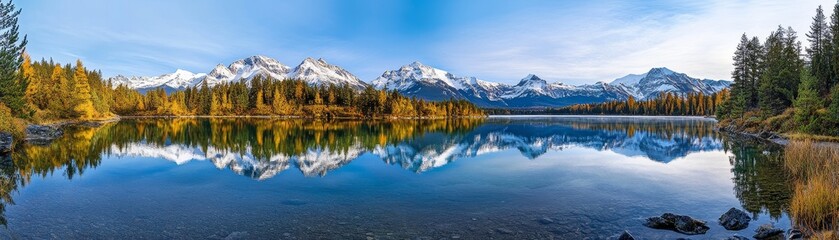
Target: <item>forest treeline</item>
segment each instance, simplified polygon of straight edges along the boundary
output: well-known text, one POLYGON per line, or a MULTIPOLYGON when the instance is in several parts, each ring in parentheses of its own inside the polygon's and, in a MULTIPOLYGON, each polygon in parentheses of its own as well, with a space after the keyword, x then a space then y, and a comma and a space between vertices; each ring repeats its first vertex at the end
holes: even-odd
POLYGON ((828 19, 820 5, 816 11, 810 30, 806 35, 809 44, 803 50, 795 30, 780 26, 762 42, 759 38, 743 35, 733 57, 735 67, 732 73, 731 97, 719 109, 717 116, 721 121, 721 125, 738 131, 759 132, 771 131, 775 132, 800 133, 839 136, 839 3, 834 7, 832 16, 828 19))
POLYGON ((729 94, 727 88, 721 91, 710 95, 706 95, 701 93, 682 96, 672 93, 663 93, 657 98, 639 101, 631 97, 624 101, 612 101, 604 103, 586 104, 580 104, 557 109, 549 110, 553 114, 605 115, 657 115, 680 116, 709 116, 714 114, 719 106, 728 98, 729 94))
POLYGON ((101 72, 86 70, 80 60, 74 65, 63 65, 44 60, 32 63, 24 53, 20 71, 28 83, 23 97, 25 104, 22 108, 30 112, 23 114, 37 120, 76 119, 93 119, 110 117, 116 114, 128 116, 282 116, 373 118, 394 117, 398 118, 427 117, 460 117, 483 116, 482 111, 466 100, 454 100, 431 102, 406 97, 396 92, 390 92, 369 87, 361 91, 347 86, 312 86, 301 80, 277 80, 258 76, 247 82, 224 83, 211 87, 205 82, 197 86, 167 93, 162 87, 143 93, 122 85, 116 86, 109 80, 103 79, 101 72))
POLYGON ((80 59, 73 65, 62 65, 50 60, 32 61, 26 53, 27 36, 19 37, 18 17, 21 11, 10 1, 0 3, 0 60, 0 132, 10 132, 19 136, 27 122, 49 122, 67 120, 97 120, 122 115, 159 116, 289 116, 313 118, 345 117, 350 118, 448 118, 485 116, 482 110, 466 100, 452 100, 432 102, 407 97, 398 93, 375 89, 371 87, 361 90, 351 88, 347 86, 312 86, 301 80, 285 80, 257 77, 247 82, 233 82, 210 86, 205 83, 182 90, 167 92, 161 88, 143 93, 123 86, 115 86, 110 80, 104 79, 100 71, 87 70, 80 59))
POLYGON ((241 116, 245 115, 258 116, 300 116, 322 118, 342 117, 347 118, 448 118, 484 116, 482 110, 466 100, 451 100, 432 102, 414 98, 409 98, 395 91, 376 90, 370 86, 360 91, 346 85, 313 86, 301 80, 279 80, 257 76, 248 83, 244 82, 224 83, 211 87, 204 82, 198 86, 188 88, 167 94, 164 89, 153 90, 143 94, 123 86, 116 86, 113 109, 115 113, 122 115, 177 116, 241 116))

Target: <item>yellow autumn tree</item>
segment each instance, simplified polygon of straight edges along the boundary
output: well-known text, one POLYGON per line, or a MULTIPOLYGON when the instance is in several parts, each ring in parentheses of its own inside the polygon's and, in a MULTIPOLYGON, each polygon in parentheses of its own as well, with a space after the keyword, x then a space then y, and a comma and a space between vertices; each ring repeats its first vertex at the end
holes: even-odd
POLYGON ((260 91, 257 91, 255 106, 255 112, 257 115, 261 115, 266 114, 270 111, 268 107, 265 103, 264 96, 264 94, 262 90, 258 90, 260 91))
POLYGON ((56 64, 53 69, 49 85, 52 87, 45 87, 45 97, 50 97, 55 99, 47 102, 46 100, 47 109, 53 111, 55 115, 52 117, 65 117, 71 115, 72 107, 74 102, 70 95, 72 92, 73 87, 65 75, 60 64, 56 64))
POLYGON ((279 88, 275 88, 273 94, 274 99, 273 97, 272 107, 275 114, 280 115, 289 115, 291 110, 288 102, 285 96, 286 95, 281 94, 281 92, 279 88))
POLYGON ((95 117, 96 113, 91 100, 91 89, 89 85, 87 75, 83 66, 81 60, 77 60, 75 72, 74 76, 75 88, 74 97, 76 101, 73 110, 80 118, 85 119, 89 119, 95 117))
POLYGON ((40 101, 38 101, 40 94, 40 89, 41 85, 40 79, 35 77, 35 70, 31 63, 31 59, 29 55, 25 52, 22 54, 23 60, 20 71, 22 76, 28 83, 27 87, 25 91, 25 98, 28 104, 32 106, 38 106, 40 109, 40 101))

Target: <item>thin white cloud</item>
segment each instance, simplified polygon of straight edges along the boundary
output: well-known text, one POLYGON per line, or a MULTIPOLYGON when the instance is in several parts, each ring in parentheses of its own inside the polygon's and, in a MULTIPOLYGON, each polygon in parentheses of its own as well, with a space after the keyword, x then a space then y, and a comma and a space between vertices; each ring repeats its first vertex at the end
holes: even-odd
POLYGON ((642 12, 622 6, 605 4, 599 8, 566 11, 546 10, 529 15, 516 15, 498 19, 456 34, 454 40, 440 43, 440 54, 447 64, 458 72, 498 81, 513 82, 529 73, 534 73, 543 77, 575 84, 608 81, 627 74, 644 72, 653 67, 668 67, 696 77, 723 79, 730 79, 731 57, 742 33, 763 38, 780 25, 791 26, 798 31, 802 42, 818 4, 830 10, 835 2, 826 0, 766 1, 751 0, 747 1, 713 0, 705 1, 682 2, 685 12, 642 12), (562 17, 573 12, 573 17, 562 17))

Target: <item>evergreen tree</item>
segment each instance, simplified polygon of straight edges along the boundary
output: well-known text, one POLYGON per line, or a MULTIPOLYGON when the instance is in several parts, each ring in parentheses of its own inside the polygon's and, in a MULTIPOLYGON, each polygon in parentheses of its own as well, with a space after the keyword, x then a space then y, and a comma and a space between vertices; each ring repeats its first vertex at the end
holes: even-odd
POLYGON ((830 105, 828 106, 827 113, 826 122, 825 126, 828 128, 826 132, 829 134, 836 136, 839 136, 839 84, 835 84, 831 91, 830 98, 830 105))
POLYGON ((834 85, 839 84, 839 3, 834 5, 833 13, 831 16, 829 26, 830 30, 829 35, 831 40, 830 43, 830 56, 828 56, 830 60, 831 72, 831 77, 828 78, 830 87, 834 85))
POLYGON ((0 35, 0 101, 8 107, 16 114, 21 114, 25 113, 25 94, 27 87, 27 81, 23 78, 19 77, 18 72, 23 61, 23 54, 27 41, 25 35, 22 40, 19 37, 18 17, 21 11, 15 7, 11 0, 8 3, 0 2, 0 35))
POLYGON ((751 79, 753 71, 750 69, 753 65, 749 62, 750 52, 750 41, 744 33, 741 37, 741 41, 738 45, 733 58, 734 62, 734 70, 732 73, 732 78, 733 82, 731 86, 733 102, 727 103, 727 107, 731 108, 730 114, 734 117, 741 117, 744 112, 748 107, 748 100, 751 96, 752 87, 751 79))
POLYGON ((795 113, 794 117, 797 124, 802 132, 811 133, 818 131, 818 120, 819 118, 817 114, 818 109, 822 106, 816 86, 818 85, 818 80, 805 68, 801 73, 801 83, 799 86, 799 95, 794 104, 795 113))
POLYGON ((821 6, 819 6, 816 14, 813 18, 813 22, 810 28, 810 32, 806 34, 811 45, 806 50, 811 74, 816 78, 817 82, 815 86, 821 96, 826 96, 829 92, 832 80, 831 79, 833 74, 830 63, 832 54, 831 39, 831 32, 821 6))
POLYGON ((758 92, 760 79, 762 78, 764 71, 765 50, 759 39, 757 37, 753 37, 750 42, 746 46, 747 50, 746 61, 748 71, 742 88, 745 93, 743 101, 746 103, 744 110, 747 110, 758 107, 759 92, 758 92))
POLYGON ((765 116, 769 116, 778 114, 791 105, 795 97, 800 79, 801 62, 799 56, 800 50, 800 46, 797 42, 795 32, 790 29, 785 29, 779 26, 778 30, 772 33, 766 42, 766 47, 765 70, 761 79, 759 93, 759 105, 765 116))

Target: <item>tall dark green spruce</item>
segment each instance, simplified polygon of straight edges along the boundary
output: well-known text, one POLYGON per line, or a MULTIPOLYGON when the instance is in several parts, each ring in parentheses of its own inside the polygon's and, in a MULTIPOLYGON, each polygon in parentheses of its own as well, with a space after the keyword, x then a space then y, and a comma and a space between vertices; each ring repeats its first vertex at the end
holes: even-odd
MULTIPOLYGON (((829 82, 828 85, 833 86, 839 84, 839 2, 834 7, 833 14, 831 15, 829 27, 830 31, 829 33, 831 41, 830 47, 830 63, 832 74, 830 78, 828 78, 829 82)), ((827 89, 831 89, 828 86, 827 89)))
POLYGON ((23 61, 22 53, 24 52, 27 41, 25 35, 21 41, 19 34, 18 17, 21 11, 15 7, 11 0, 5 3, 0 2, 0 35, 0 101, 12 110, 16 115, 23 115, 27 113, 26 108, 26 102, 24 98, 27 85, 27 80, 18 75, 18 71, 23 61))
POLYGON ((804 68, 801 73, 801 83, 799 84, 798 95, 794 103, 794 117, 796 124, 799 128, 798 130, 807 133, 814 133, 818 131, 821 125, 818 120, 822 119, 818 115, 818 111, 823 105, 816 87, 819 81, 816 77, 812 75, 808 69, 804 68))
POLYGON ((763 74, 765 53, 764 48, 759 39, 755 37, 749 39, 746 34, 743 34, 734 56, 734 70, 732 74, 733 83, 731 89, 731 96, 728 102, 724 104, 724 112, 728 113, 732 117, 742 117, 743 113, 758 107, 759 92, 758 91, 760 82, 763 74))
POLYGON ((747 47, 749 43, 748 38, 744 33, 741 38, 741 42, 738 45, 733 58, 735 67, 732 73, 733 82, 731 88, 731 100, 726 104, 726 108, 730 110, 729 114, 733 117, 742 117, 747 108, 747 95, 749 95, 748 88, 750 85, 748 76, 751 71, 748 62, 749 49, 747 47))
POLYGON ((813 87, 817 88, 820 96, 824 96, 828 95, 832 83, 833 71, 831 67, 832 49, 831 29, 829 26, 821 6, 819 6, 816 14, 813 18, 813 22, 810 28, 810 32, 806 34, 808 40, 810 44, 806 49, 807 56, 809 61, 809 67, 811 75, 816 78, 816 83, 813 87))
POLYGON ((828 105, 826 121, 827 122, 825 125, 827 129, 827 133, 835 136, 839 136, 839 84, 835 84, 832 89, 831 94, 829 99, 831 103, 828 105))
POLYGON ((797 42, 797 36, 795 31, 790 28, 786 28, 780 27, 768 37, 765 44, 766 50, 766 55, 764 63, 765 69, 760 81, 759 88, 759 106, 765 116, 769 116, 776 115, 784 111, 788 107, 790 107, 797 94, 798 86, 800 79, 800 73, 802 66, 802 62, 799 57, 800 51, 800 43, 797 42))

